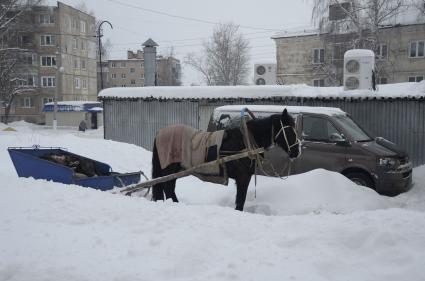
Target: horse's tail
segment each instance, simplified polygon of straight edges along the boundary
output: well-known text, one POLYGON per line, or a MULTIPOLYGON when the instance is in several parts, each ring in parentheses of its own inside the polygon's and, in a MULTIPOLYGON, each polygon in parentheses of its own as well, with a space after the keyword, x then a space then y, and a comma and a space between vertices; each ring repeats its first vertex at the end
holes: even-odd
MULTIPOLYGON (((156 144, 156 140, 155 138, 152 154, 152 179, 157 178, 162 176, 162 171, 160 163, 157 149, 156 144)), ((163 197, 163 185, 161 184, 156 184, 158 185, 154 185, 152 190, 153 200, 161 200, 163 197)))

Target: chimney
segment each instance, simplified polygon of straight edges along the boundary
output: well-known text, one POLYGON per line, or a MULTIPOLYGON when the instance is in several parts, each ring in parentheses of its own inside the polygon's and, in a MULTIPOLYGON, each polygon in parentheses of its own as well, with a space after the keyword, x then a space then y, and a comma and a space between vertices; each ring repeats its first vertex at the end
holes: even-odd
POLYGON ((144 68, 145 82, 145 86, 155 86, 156 68, 156 48, 158 44, 154 42, 150 37, 142 46, 144 46, 143 50, 144 68))

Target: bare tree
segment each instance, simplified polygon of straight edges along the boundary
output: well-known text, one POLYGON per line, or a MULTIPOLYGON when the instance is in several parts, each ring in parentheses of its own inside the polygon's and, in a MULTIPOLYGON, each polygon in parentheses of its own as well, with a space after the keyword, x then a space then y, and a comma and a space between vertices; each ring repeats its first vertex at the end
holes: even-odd
POLYGON ((232 23, 225 23, 216 26, 210 39, 203 43, 203 50, 198 56, 193 53, 188 54, 185 59, 185 63, 191 66, 201 73, 207 85, 239 85, 244 83, 247 78, 249 70, 249 42, 239 30, 238 26, 232 23))
POLYGON ((391 23, 391 20, 404 11, 410 5, 409 0, 310 0, 313 2, 312 19, 313 23, 317 25, 322 31, 327 31, 336 22, 344 27, 344 31, 350 30, 358 36, 352 42, 354 48, 369 48, 373 49, 379 41, 379 28, 383 26, 391 23), (332 8, 344 16, 339 19, 332 22, 328 15, 328 11, 332 8))
POLYGON ((22 72, 21 66, 23 61, 25 61, 25 55, 30 51, 24 47, 25 36, 21 35, 31 31, 31 17, 27 16, 34 6, 38 5, 43 1, 25 0, 4 0, 0 2, 0 96, 1 106, 4 107, 4 121, 7 125, 11 106, 17 95, 24 92, 33 91, 34 80, 30 85, 27 77, 22 72))
POLYGON ((81 11, 89 15, 94 16, 94 11, 92 10, 89 11, 84 1, 81 2, 75 6, 76 9, 81 11))
POLYGON ((417 10, 419 12, 419 16, 421 20, 424 20, 425 18, 425 0, 412 0, 412 3, 413 5, 417 10))

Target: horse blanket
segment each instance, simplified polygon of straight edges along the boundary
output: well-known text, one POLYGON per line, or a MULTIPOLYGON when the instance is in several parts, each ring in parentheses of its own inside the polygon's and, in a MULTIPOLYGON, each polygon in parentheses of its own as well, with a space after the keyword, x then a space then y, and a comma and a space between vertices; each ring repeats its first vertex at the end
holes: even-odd
MULTIPOLYGON (((222 141, 224 134, 224 130, 213 132, 202 132, 185 125, 177 124, 161 129, 156 136, 155 143, 157 148, 160 164, 162 169, 173 163, 181 163, 182 167, 186 169, 193 167, 200 164, 218 159, 222 141)), ((194 175, 202 180, 222 184, 227 185, 228 179, 225 169, 217 164, 210 167, 197 170, 194 175)))

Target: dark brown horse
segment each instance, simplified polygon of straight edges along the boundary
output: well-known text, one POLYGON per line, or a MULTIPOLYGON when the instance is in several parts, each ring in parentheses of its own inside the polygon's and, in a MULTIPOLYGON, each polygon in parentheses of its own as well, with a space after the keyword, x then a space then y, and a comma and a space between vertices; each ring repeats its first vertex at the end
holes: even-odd
MULTIPOLYGON (((267 118, 250 120, 246 123, 248 132, 252 135, 258 147, 262 147, 266 149, 274 145, 281 147, 288 155, 290 159, 296 158, 300 153, 300 144, 296 134, 294 121, 285 108, 282 114, 274 114, 267 118)), ((227 175, 231 178, 235 180, 237 188, 236 201, 236 210, 243 210, 248 188, 251 178, 255 171, 255 161, 248 158, 244 158, 226 163, 227 175)), ((231 152, 237 153, 245 149, 244 138, 243 134, 240 128, 231 128, 225 130, 225 132, 220 151, 225 151, 227 156, 231 152)), ((152 178, 156 178, 181 171, 182 167, 180 163, 172 163, 164 169, 161 168, 156 145, 155 143, 153 148, 152 169, 152 178)), ((176 180, 172 180, 167 182, 158 184, 153 187, 153 201, 164 200, 164 194, 167 199, 171 198, 175 202, 179 202, 175 193, 175 188, 176 180)))

